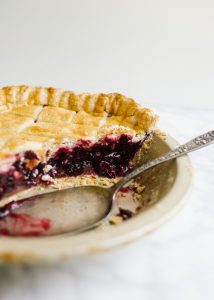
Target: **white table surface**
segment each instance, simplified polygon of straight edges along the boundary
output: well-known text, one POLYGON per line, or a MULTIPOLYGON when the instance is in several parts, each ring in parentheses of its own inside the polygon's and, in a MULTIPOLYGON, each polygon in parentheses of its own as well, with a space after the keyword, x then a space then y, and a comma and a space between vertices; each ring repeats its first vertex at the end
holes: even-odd
POLYGON ((41 85, 73 89, 77 92, 120 92, 137 99, 144 99, 148 104, 153 103, 170 104, 174 103, 196 107, 204 107, 214 108, 214 33, 214 0, 80 0, 6 0, 0 2, 0 73, 0 86, 24 84, 34 86, 41 85))
MULTIPOLYGON (((83 300, 110 299, 137 300, 147 299, 151 300, 162 299, 167 300, 188 299, 213 299, 214 287, 214 172, 214 145, 191 154, 191 159, 195 172, 194 188, 188 202, 181 212, 166 224, 153 233, 126 246, 106 253, 81 258, 69 263, 45 267, 5 266, 0 268, 0 300, 49 300, 62 299, 83 300)), ((214 110, 185 109, 173 107, 156 107, 155 108, 161 116, 161 127, 167 130, 182 143, 194 136, 209 130, 213 129, 214 110)))

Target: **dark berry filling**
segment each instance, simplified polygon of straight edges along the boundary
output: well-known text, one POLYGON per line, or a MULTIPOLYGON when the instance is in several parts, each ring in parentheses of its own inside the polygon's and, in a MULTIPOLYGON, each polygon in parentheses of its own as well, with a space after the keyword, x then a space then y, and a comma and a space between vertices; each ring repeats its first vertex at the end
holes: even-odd
POLYGON ((122 176, 132 167, 130 162, 134 157, 137 152, 149 137, 149 134, 146 134, 144 139, 139 141, 134 141, 132 136, 129 136, 124 134, 116 138, 108 136, 99 142, 95 142, 87 140, 79 140, 73 147, 62 147, 58 150, 45 162, 41 162, 36 154, 32 151, 27 151, 16 156, 16 161, 13 163, 8 171, 0 173, 0 199, 7 193, 42 183, 46 184, 50 184, 50 182, 45 175, 48 175, 48 178, 58 178, 72 176, 77 176, 85 174, 92 174, 104 177, 113 178, 122 176), (48 170, 44 167, 48 166, 48 170))
POLYGON ((132 136, 122 135, 118 138, 106 137, 104 140, 94 143, 90 141, 79 141, 74 147, 70 148, 67 147, 61 148, 55 153, 47 163, 53 167, 51 173, 52 177, 77 176, 81 174, 95 174, 109 178, 113 178, 124 175, 130 167, 129 163, 140 148, 142 144, 142 141, 133 141, 132 136))
POLYGON ((0 173, 0 199, 2 198, 5 193, 9 193, 13 191, 14 190, 18 191, 24 187, 29 186, 35 185, 40 182, 40 178, 39 174, 40 168, 41 170, 39 159, 36 154, 32 151, 26 151, 25 153, 16 155, 16 159, 15 161, 11 166, 8 171, 0 173))

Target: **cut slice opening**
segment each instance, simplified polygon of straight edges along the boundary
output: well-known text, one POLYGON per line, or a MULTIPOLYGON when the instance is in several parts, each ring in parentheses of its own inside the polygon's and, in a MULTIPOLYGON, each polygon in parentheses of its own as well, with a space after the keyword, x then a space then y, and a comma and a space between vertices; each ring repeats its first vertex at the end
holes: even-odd
POLYGON ((46 156, 42 158, 35 152, 31 150, 20 153, 15 155, 14 160, 7 168, 0 171, 0 199, 10 194, 26 188, 38 185, 49 186, 58 178, 71 177, 75 177, 83 175, 100 176, 98 177, 115 178, 120 177, 126 174, 133 166, 133 160, 135 156, 142 147, 150 138, 151 134, 146 133, 144 137, 139 139, 134 136, 123 134, 115 136, 109 135, 98 141, 94 141, 85 139, 81 139, 71 146, 66 145, 62 145, 56 150, 50 154, 50 150, 46 152, 46 156))

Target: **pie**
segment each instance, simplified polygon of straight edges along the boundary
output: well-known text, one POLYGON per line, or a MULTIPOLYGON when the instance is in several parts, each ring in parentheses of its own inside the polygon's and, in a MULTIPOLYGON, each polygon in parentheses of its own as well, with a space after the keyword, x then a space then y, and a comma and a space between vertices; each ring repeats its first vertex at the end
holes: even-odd
POLYGON ((0 206, 4 206, 10 202, 37 193, 81 185, 92 185, 111 186, 139 162, 152 140, 153 135, 157 127, 157 115, 147 108, 143 108, 132 99, 116 93, 106 94, 90 94, 86 93, 78 94, 60 89, 39 87, 18 86, 0 88, 0 206))

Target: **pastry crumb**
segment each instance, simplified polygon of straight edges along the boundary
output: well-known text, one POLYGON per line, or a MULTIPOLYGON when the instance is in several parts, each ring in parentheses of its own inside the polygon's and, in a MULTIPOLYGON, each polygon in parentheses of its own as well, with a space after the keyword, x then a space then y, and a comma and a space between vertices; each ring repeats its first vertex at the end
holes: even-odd
POLYGON ((115 215, 117 216, 113 216, 110 220, 110 224, 116 225, 122 223, 123 222, 123 218, 121 216, 115 215))

